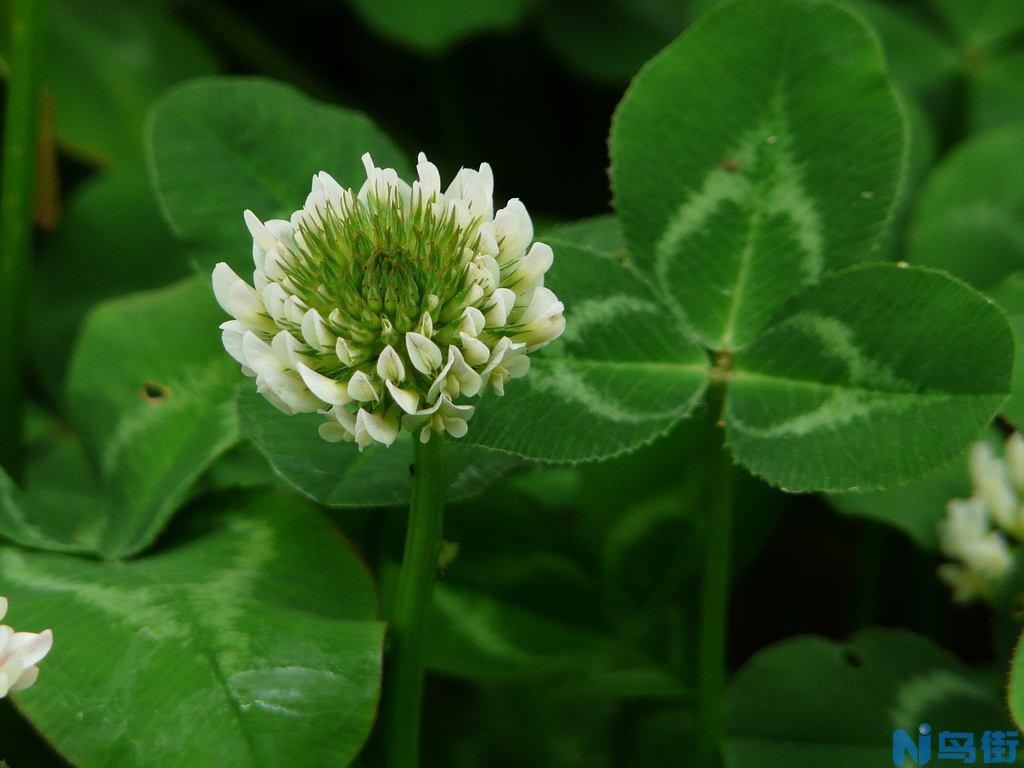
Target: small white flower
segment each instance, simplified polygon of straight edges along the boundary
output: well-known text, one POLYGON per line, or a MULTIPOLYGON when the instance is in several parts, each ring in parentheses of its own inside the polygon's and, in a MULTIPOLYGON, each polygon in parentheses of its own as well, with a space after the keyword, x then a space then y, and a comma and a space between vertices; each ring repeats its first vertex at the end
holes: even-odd
MULTIPOLYGON (((28 688, 33 685, 38 677, 39 671, 37 664, 49 653, 53 643, 53 632, 48 629, 41 633, 15 632, 10 626, 0 625, 0 698, 4 698, 9 692, 17 692, 28 688)), ((6 598, 0 596, 0 621, 7 614, 8 602, 6 598)))
POLYGON ((1019 504, 1010 482, 1006 463, 997 457, 988 443, 978 443, 972 447, 969 457, 969 467, 976 494, 983 499, 992 517, 998 525, 1006 530, 1016 532, 1020 530, 1019 504))
POLYGON ((996 531, 992 531, 981 539, 968 546, 964 551, 963 560, 968 569, 980 575, 989 582, 997 582, 1007 575, 1012 566, 1013 559, 1004 536, 996 531))
POLYGON ((1018 492, 1024 492, 1024 439, 1019 432, 1015 432, 1006 440, 1004 455, 1010 480, 1018 492))
POLYGON ((945 564, 939 568, 940 578, 952 587, 955 602, 968 602, 975 599, 992 599, 1001 583, 1013 568, 1014 556, 1010 546, 1024 540, 1024 515, 1018 495, 1021 486, 1017 480, 1024 470, 1024 442, 1016 432, 1006 442, 1003 457, 998 456, 988 443, 976 443, 969 452, 968 465, 974 493, 970 498, 953 500, 947 506, 947 517, 939 523, 939 543, 941 552, 959 562, 945 564))
POLYGON ((534 229, 527 210, 517 198, 495 213, 491 167, 460 170, 444 192, 437 168, 420 153, 416 180, 410 185, 392 169, 377 168, 368 154, 363 157, 367 179, 359 190, 344 189, 324 171, 314 176, 306 203, 288 219, 262 221, 250 210, 243 217, 253 239, 254 277, 249 285, 223 262, 212 271, 213 289, 220 306, 234 319, 221 324, 223 345, 265 398, 286 414, 318 411, 326 418, 318 431, 325 441, 353 441, 360 447, 392 444, 402 426, 426 442, 434 431, 463 437, 475 408, 461 401, 481 394, 488 386, 501 396, 508 381, 526 375, 530 366, 528 354, 558 338, 565 329, 564 306, 543 282, 554 256, 550 246, 533 241, 534 229))
POLYGON ((984 539, 991 529, 989 514, 984 501, 977 496, 965 500, 959 499, 950 501, 947 507, 947 518, 939 524, 939 539, 941 551, 948 556, 960 559, 968 549, 984 539))

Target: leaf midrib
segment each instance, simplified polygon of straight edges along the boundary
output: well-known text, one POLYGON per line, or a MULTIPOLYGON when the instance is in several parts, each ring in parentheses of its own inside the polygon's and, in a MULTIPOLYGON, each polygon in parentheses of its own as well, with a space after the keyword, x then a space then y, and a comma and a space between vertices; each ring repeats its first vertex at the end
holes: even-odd
POLYGON ((216 681, 224 691, 226 698, 238 724, 240 732, 250 755, 252 765, 258 768, 264 765, 258 751, 243 714, 242 708, 226 678, 215 653, 203 640, 199 631, 199 624, 190 608, 177 589, 167 590, 172 597, 172 601, 186 619, 185 623, 194 646, 202 657, 205 658, 216 681))

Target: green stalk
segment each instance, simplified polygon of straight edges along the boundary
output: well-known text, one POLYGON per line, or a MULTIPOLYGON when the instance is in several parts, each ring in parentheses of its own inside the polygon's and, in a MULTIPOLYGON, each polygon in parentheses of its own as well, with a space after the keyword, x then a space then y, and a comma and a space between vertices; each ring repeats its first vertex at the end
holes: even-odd
POLYGON ((0 180, 0 437, 0 464, 15 476, 19 473, 22 454, 23 416, 22 343, 26 306, 25 300, 32 248, 32 215, 35 186, 35 165, 40 113, 40 42, 44 0, 10 0, 9 9, 10 26, 8 87, 3 142, 3 174, 0 180))
POLYGON ((383 725, 388 768, 417 768, 419 761, 421 708, 425 660, 425 638, 442 539, 444 497, 446 485, 444 436, 434 435, 427 445, 416 441, 412 497, 402 564, 389 638, 389 664, 385 675, 383 725))
POLYGON ((698 641, 696 736, 696 755, 695 768, 715 768, 719 763, 720 744, 724 733, 723 702, 726 680, 726 652, 729 586, 731 563, 732 518, 734 471, 732 459, 724 444, 724 432, 718 421, 724 398, 724 385, 716 384, 708 397, 716 423, 712 425, 713 437, 705 481, 704 526, 704 556, 698 641))

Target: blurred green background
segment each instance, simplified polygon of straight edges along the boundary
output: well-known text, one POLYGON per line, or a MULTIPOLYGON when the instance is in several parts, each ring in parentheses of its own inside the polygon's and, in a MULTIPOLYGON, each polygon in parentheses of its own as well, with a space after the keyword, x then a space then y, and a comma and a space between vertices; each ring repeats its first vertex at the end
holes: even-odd
MULTIPOLYGON (((44 455, 59 430, 67 360, 86 311, 104 298, 172 283, 191 271, 185 254, 165 226, 148 183, 142 130, 150 104, 176 82, 210 73, 264 75, 292 84, 318 99, 364 111, 410 155, 425 150, 446 175, 486 160, 495 168, 497 199, 523 198, 540 227, 609 211, 607 136, 612 112, 637 69, 715 2, 698 0, 268 0, 50 0, 45 122, 36 215, 39 227, 32 305, 26 325, 33 357, 30 390, 38 425, 29 449, 44 455)), ((599 466, 514 472, 478 498, 452 506, 446 536, 457 544, 443 587, 425 708, 426 766, 604 767, 673 765, 688 744, 687 671, 693 644, 704 425, 698 418, 655 446, 599 466), (628 675, 608 673, 608 658, 643 657, 628 675)), ((1024 3, 1014 0, 857 0, 851 3, 875 25, 913 121, 912 180, 891 245, 891 256, 947 268, 987 291, 1024 264, 1024 3), (988 199, 990 217, 948 214, 963 200, 988 199)), ((735 669, 776 641, 806 632, 840 640, 867 626, 901 627, 924 634, 970 663, 1004 662, 1007 646, 986 606, 955 607, 935 575, 934 529, 946 498, 962 492, 964 468, 956 467, 946 482, 850 500, 786 495, 746 478, 738 509, 730 662, 735 669)), ((385 600, 402 539, 403 509, 331 512, 381 575, 385 600)), ((15 768, 63 765, 5 700, 0 703, 0 754, 15 768)), ((262 459, 244 445, 219 463, 208 480, 212 487, 274 483, 262 459)))

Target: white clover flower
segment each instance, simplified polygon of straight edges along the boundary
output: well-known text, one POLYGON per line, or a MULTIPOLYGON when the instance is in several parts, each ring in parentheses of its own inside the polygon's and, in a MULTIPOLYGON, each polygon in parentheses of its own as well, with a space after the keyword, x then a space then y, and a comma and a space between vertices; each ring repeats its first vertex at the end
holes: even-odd
POLYGON ((304 207, 285 220, 260 221, 250 210, 244 216, 253 238, 254 275, 250 286, 222 262, 213 270, 213 288, 220 306, 234 318, 221 325, 224 348, 256 382, 257 391, 286 414, 318 411, 326 417, 318 432, 326 441, 353 440, 360 446, 394 443, 401 426, 427 441, 434 431, 464 436, 475 407, 464 402, 491 388, 500 396, 508 380, 526 375, 530 364, 528 353, 556 339, 565 329, 563 305, 543 283, 554 256, 550 247, 533 239, 533 225, 525 208, 517 198, 495 213, 492 170, 485 163, 477 170, 462 168, 444 192, 437 168, 421 152, 417 162, 418 180, 409 185, 392 169, 377 168, 368 154, 362 157, 368 178, 358 192, 342 188, 328 173, 317 173, 304 207))
POLYGON ((977 443, 972 448, 969 455, 969 468, 976 495, 983 499, 993 519, 1004 529, 1015 532, 1020 530, 1021 524, 1018 501, 1010 480, 1007 465, 1003 460, 996 456, 991 446, 986 443, 977 443))
POLYGON ((966 546, 961 556, 962 565, 946 564, 939 567, 939 575, 953 590, 954 601, 964 603, 979 598, 993 598, 998 585, 1009 573, 1013 566, 1013 556, 1010 551, 1005 537, 997 531, 991 531, 982 538, 966 546))
MULTIPOLYGON (((0 625, 0 698, 4 698, 8 693, 27 689, 35 683, 39 673, 38 664, 49 652, 53 643, 52 630, 46 630, 42 633, 16 632, 9 626, 0 625)), ((0 596, 0 621, 7 614, 8 602, 6 598, 0 596)))
POLYGON ((988 443, 976 443, 969 452, 968 465, 974 493, 969 499, 956 499, 948 502, 946 518, 939 523, 939 545, 943 554, 959 562, 943 564, 939 569, 940 578, 952 587, 955 602, 968 602, 977 598, 992 599, 1001 581, 1008 575, 1014 564, 1014 554, 1010 547, 1024 541, 1024 508, 1021 503, 1021 496, 1024 492, 1024 440, 1018 432, 1007 438, 1002 457, 998 455, 988 443))
POLYGON ((1010 480, 1018 492, 1024 492, 1024 439, 1019 432, 1014 432, 1006 441, 1004 453, 1007 469, 1010 480))
POLYGON ((967 551, 985 538, 991 530, 989 514, 984 501, 979 497, 951 500, 947 506, 947 518, 939 523, 939 542, 941 551, 949 557, 962 558, 967 551))

